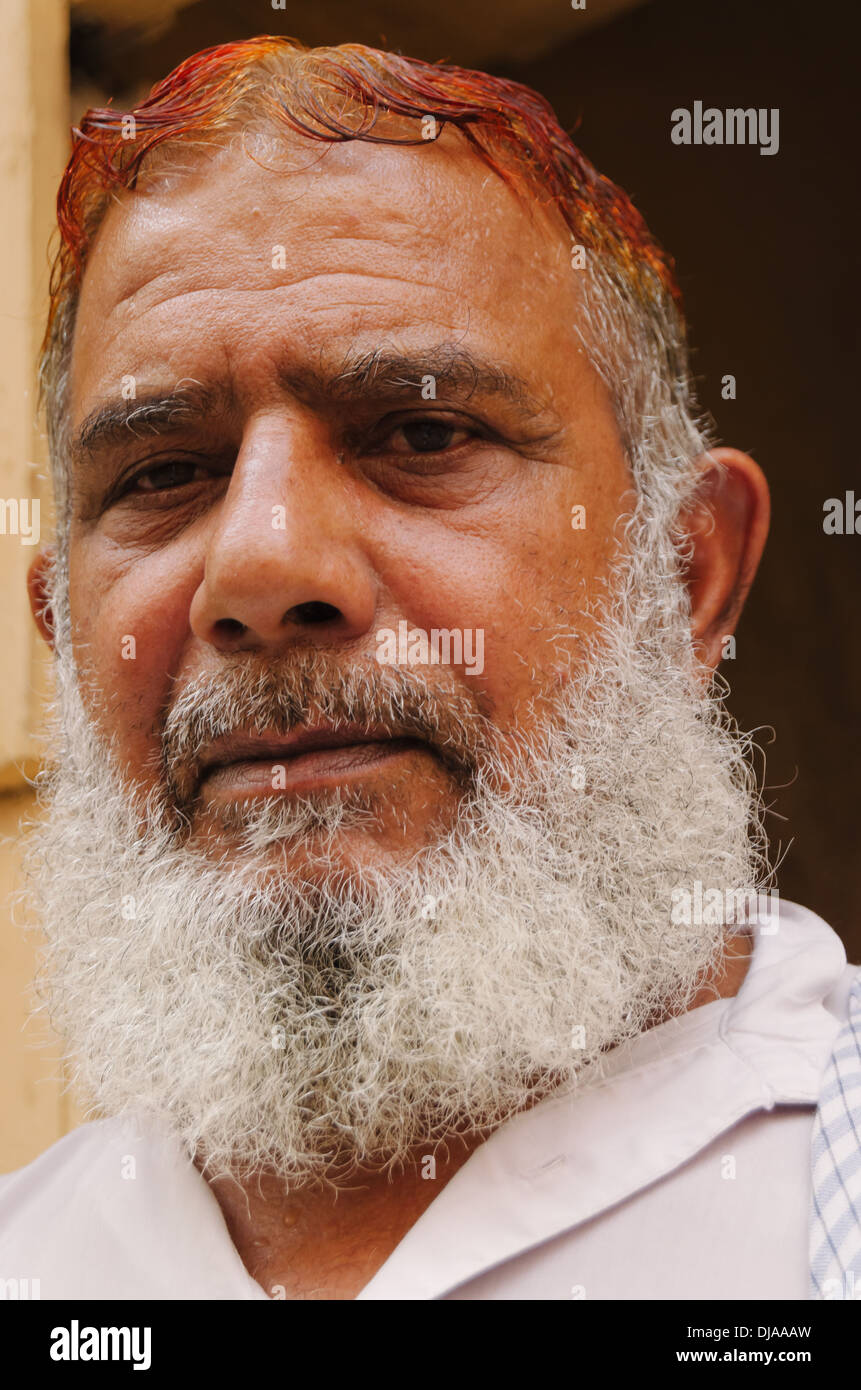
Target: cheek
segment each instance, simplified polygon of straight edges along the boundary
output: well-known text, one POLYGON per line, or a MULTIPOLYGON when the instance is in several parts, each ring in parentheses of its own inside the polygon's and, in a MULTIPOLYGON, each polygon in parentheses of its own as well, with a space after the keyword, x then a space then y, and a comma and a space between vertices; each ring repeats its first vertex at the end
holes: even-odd
POLYGON ((602 506, 587 507, 585 528, 572 527, 572 505, 565 496, 543 494, 495 523, 466 534, 402 537, 395 552, 390 550, 383 563, 384 578, 397 611, 408 617, 410 624, 429 632, 434 628, 459 628, 481 644, 483 670, 463 675, 464 684, 487 701, 499 722, 518 715, 540 685, 557 685, 570 668, 559 648, 577 652, 577 639, 590 633, 594 622, 584 611, 608 565, 612 511, 602 506))
POLYGON ((612 531, 618 511, 618 498, 592 495, 572 502, 568 494, 552 518, 538 516, 524 531, 522 548, 518 552, 509 583, 519 602, 512 606, 509 648, 511 679, 521 701, 530 698, 540 686, 558 687, 575 673, 585 658, 585 645, 595 632, 597 621, 596 609, 605 592, 604 582, 616 549, 612 531))
POLYGON ((114 562, 109 554, 84 545, 70 557, 70 600, 73 644, 78 668, 84 678, 91 677, 100 705, 91 711, 108 733, 115 734, 127 749, 147 745, 154 736, 154 724, 169 695, 171 676, 177 668, 188 633, 188 612, 194 587, 166 567, 157 556, 114 562))

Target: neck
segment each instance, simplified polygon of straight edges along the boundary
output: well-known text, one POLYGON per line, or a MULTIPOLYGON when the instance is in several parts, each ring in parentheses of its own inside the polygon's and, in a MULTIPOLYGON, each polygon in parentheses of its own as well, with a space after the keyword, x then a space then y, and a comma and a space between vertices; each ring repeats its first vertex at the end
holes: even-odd
MULTIPOLYGON (((486 1137, 486 1133, 463 1138, 455 1136, 433 1150, 428 1146, 416 1152, 397 1174, 378 1169, 359 1173, 348 1187, 337 1188, 308 1188, 288 1193, 277 1175, 264 1173, 243 1184, 222 1177, 209 1183, 222 1211, 231 1238, 248 1272, 271 1298, 351 1300, 357 1296, 436 1197, 486 1137)), ((721 966, 708 977, 690 1005, 691 1009, 738 992, 750 965, 753 943, 750 933, 729 939, 721 966)))
POLYGON ((711 1002, 720 997, 730 997, 737 994, 745 978, 750 965, 754 945, 752 928, 727 939, 723 962, 719 968, 712 971, 694 998, 690 1006, 691 1010, 711 1002))
POLYGON ((210 1184, 222 1210, 232 1240, 248 1271, 270 1297, 291 1299, 353 1299, 362 1290, 430 1204, 486 1136, 451 1139, 434 1150, 429 1146, 415 1155, 394 1175, 382 1169, 359 1172, 347 1187, 285 1191, 283 1182, 272 1174, 262 1174, 242 1185, 230 1179, 215 1179, 210 1184))

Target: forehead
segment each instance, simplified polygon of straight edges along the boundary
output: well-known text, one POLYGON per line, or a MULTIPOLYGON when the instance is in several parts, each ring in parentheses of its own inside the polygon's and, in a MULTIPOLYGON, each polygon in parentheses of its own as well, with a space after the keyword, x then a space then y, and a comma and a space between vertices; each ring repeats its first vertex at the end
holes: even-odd
POLYGON ((332 146, 295 137, 257 149, 235 144, 204 155, 166 154, 136 192, 120 194, 98 233, 83 280, 72 360, 72 403, 83 408, 129 373, 193 375, 223 368, 241 343, 252 357, 279 348, 302 356, 378 346, 384 340, 446 340, 453 333, 514 362, 560 360, 568 371, 579 347, 576 272, 570 268, 570 237, 559 215, 511 189, 451 130, 435 142, 405 149, 356 141, 332 146))

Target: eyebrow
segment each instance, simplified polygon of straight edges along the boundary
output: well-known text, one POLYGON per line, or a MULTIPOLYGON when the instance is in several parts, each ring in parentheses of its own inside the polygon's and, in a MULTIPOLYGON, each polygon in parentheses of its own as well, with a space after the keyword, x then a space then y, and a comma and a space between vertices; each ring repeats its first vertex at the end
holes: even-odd
POLYGON ((205 418, 229 405, 233 397, 222 387, 210 387, 193 381, 180 383, 170 392, 155 391, 137 396, 133 400, 116 399, 97 407, 86 416, 77 431, 71 447, 72 456, 77 461, 93 455, 97 450, 129 442, 130 438, 163 434, 205 418))
POLYGON ((431 350, 403 353, 384 346, 358 356, 347 356, 338 373, 326 383, 327 391, 338 399, 351 399, 381 388, 391 393, 420 391, 427 377, 432 377, 436 388, 465 399, 475 396, 502 398, 526 415, 532 416, 545 413, 548 405, 539 400, 526 380, 510 369, 476 354, 456 343, 446 342, 431 350))
MULTIPOLYGON (((525 422, 552 415, 547 404, 539 399, 522 376, 455 343, 445 343, 431 350, 403 353, 384 346, 362 354, 347 354, 334 371, 283 368, 278 375, 279 385, 303 400, 359 402, 370 397, 396 399, 415 398, 431 376, 435 390, 466 401, 474 397, 503 399, 525 422)), ((235 404, 232 392, 223 385, 207 386, 189 378, 167 392, 154 391, 137 396, 132 400, 116 399, 96 407, 83 420, 72 443, 72 457, 76 462, 90 458, 99 450, 128 443, 131 437, 164 435, 227 411, 235 404)))

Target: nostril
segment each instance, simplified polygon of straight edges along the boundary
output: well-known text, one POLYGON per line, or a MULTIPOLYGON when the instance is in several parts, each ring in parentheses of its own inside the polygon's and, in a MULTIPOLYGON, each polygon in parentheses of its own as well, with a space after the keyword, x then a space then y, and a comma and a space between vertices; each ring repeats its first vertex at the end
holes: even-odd
POLYGON ((310 625, 329 622, 341 616, 338 608, 325 602, 311 601, 296 605, 289 610, 286 616, 289 620, 310 625))
POLYGON ((245 631, 245 627, 240 621, 228 618, 216 620, 215 627, 216 631, 221 635, 227 637, 234 637, 239 636, 245 631))

